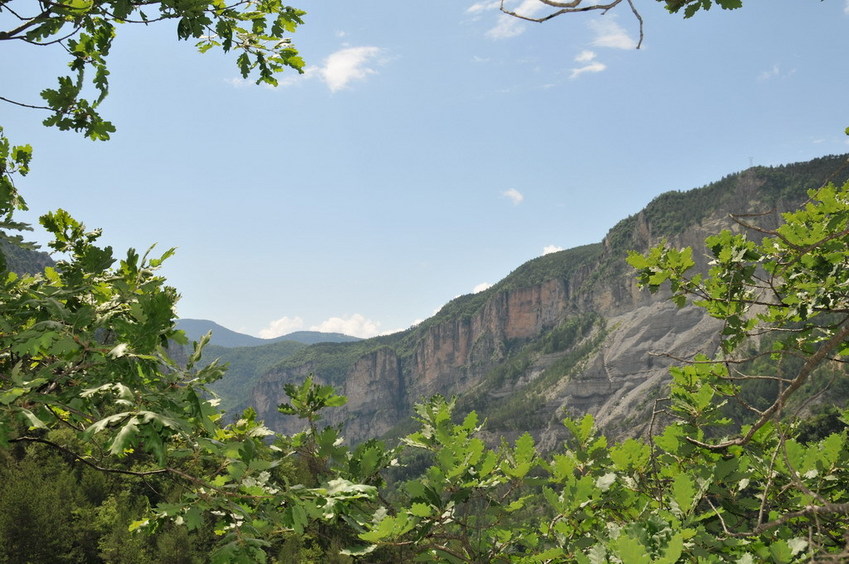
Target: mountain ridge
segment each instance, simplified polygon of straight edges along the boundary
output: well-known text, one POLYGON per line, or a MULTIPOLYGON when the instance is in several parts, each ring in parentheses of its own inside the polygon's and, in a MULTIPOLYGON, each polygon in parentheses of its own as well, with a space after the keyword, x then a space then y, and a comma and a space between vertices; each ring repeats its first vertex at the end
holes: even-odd
POLYGON ((663 239, 677 247, 692 246, 698 267, 705 268, 703 238, 724 228, 741 229, 729 218, 732 213, 759 213, 758 222, 767 229, 778 226, 782 213, 805 201, 807 188, 815 188, 830 179, 841 183, 848 177, 845 154, 777 167, 753 167, 698 189, 662 193, 640 211, 614 225, 601 242, 528 260, 489 290, 452 299, 436 315, 401 333, 347 344, 325 344, 306 347, 271 368, 257 383, 246 400, 270 426, 285 433, 299 430, 300 422, 285 418, 275 410, 283 396, 282 385, 313 375, 318 381, 334 385, 349 400, 347 406, 327 413, 327 423, 344 425, 346 434, 353 442, 378 435, 393 435, 410 419, 412 404, 434 394, 459 397, 460 410, 476 410, 487 419, 493 437, 531 431, 544 445, 557 443, 563 414, 593 413, 602 427, 613 435, 638 433, 645 425, 644 414, 667 380, 668 359, 651 353, 662 352, 684 357, 709 349, 716 342, 717 326, 700 308, 679 309, 660 296, 639 291, 624 258, 629 250, 644 251, 663 239))
POLYGON ((261 346, 283 341, 293 341, 308 345, 324 342, 351 342, 361 340, 360 338, 339 333, 311 331, 298 331, 277 337, 267 339, 252 336, 234 331, 210 320, 186 318, 181 318, 176 321, 177 328, 183 330, 189 339, 197 341, 208 332, 212 332, 210 344, 223 347, 236 348, 261 346))

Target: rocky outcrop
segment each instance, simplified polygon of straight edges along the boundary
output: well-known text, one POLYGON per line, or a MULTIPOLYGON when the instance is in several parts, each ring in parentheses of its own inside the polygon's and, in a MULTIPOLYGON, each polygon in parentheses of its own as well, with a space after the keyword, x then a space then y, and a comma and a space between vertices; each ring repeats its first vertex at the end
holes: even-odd
MULTIPOLYGON (((434 394, 457 395, 484 412, 495 404, 503 406, 525 394, 526 405, 539 412, 531 431, 553 446, 558 436, 557 423, 564 413, 592 413, 612 435, 633 434, 645 430, 654 398, 662 396, 672 358, 688 358, 699 352, 710 353, 717 343, 717 323, 696 307, 676 308, 663 297, 638 290, 631 269, 624 266, 625 250, 644 251, 662 239, 677 247, 692 246, 698 268, 707 269, 704 238, 724 228, 743 229, 729 214, 767 212, 755 221, 769 229, 779 224, 780 216, 775 197, 760 191, 769 179, 761 169, 739 174, 705 190, 713 190, 707 197, 696 192, 671 194, 617 225, 599 246, 561 252, 529 262, 483 295, 462 298, 432 319, 388 341, 378 341, 342 369, 326 370, 321 361, 288 365, 267 374, 251 394, 261 416, 275 429, 291 433, 297 425, 275 414, 284 382, 298 381, 313 373, 318 380, 333 384, 350 400, 345 407, 328 413, 327 422, 344 425, 346 436, 354 442, 385 433, 411 416, 413 403, 434 394), (595 330, 560 351, 533 345, 577 316, 592 314, 598 319, 595 330), (522 358, 523 372, 495 385, 487 379, 517 358, 522 358), (704 210, 692 208, 697 199, 708 202, 704 210), (689 224, 684 225, 675 210, 687 215, 689 224)), ((785 197, 778 204, 787 208, 805 196, 801 191, 795 199, 785 197)))

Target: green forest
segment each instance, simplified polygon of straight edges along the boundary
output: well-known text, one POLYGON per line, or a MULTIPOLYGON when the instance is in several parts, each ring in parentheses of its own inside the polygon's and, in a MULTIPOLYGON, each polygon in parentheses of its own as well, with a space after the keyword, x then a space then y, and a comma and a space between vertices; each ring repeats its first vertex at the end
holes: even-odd
MULTIPOLYGON (((462 398, 424 397, 411 414, 410 431, 391 443, 378 437, 349 446, 340 428, 323 425, 322 415, 347 401, 331 387, 310 378, 286 386, 277 410, 302 422, 303 432, 283 436, 265 427, 251 408, 229 418, 209 390, 225 373, 221 364, 204 359, 208 337, 191 344, 175 325, 177 293, 158 272, 174 251, 117 254, 99 241, 101 234, 60 209, 40 217, 60 258, 55 264, 28 262, 26 227, 16 217, 27 205, 16 184, 29 171, 32 147, 12 144, 0 128, 0 232, 3 244, 0 292, 0 563, 96 562, 111 563, 396 562, 515 563, 849 562, 849 415, 845 366, 849 347, 849 182, 806 187, 809 199, 775 228, 759 227, 756 218, 736 218, 739 229, 712 234, 705 242, 712 259, 707 273, 696 269, 692 249, 657 245, 645 253, 622 254, 644 292, 667 292, 679 307, 692 303, 723 323, 718 353, 677 362, 666 394, 653 399, 649 436, 614 442, 599 432, 591 415, 563 418, 570 439, 555 449, 541 449, 527 432, 514 440, 484 441, 486 422, 462 398), (174 359, 175 342, 189 352, 174 359)), ((286 36, 302 23, 302 12, 276 2, 141 2, 99 0, 48 5, 40 14, 0 33, 0 39, 47 43, 65 35, 72 73, 42 95, 52 112, 44 124, 106 141, 115 127, 98 113, 110 76, 105 61, 118 22, 149 22, 141 8, 176 23, 179 38, 199 40, 201 50, 236 51, 240 73, 272 86, 279 70, 300 70, 304 64, 286 36)), ((599 320, 589 315, 573 319, 524 352, 528 355, 596 345, 584 339, 599 320)), ((655 202, 656 223, 673 232, 701 218, 697 209, 682 216, 673 192, 655 202)), ((691 16, 712 5, 710 0, 659 0, 671 11, 691 16)), ((535 400, 531 392, 519 403, 499 405, 520 429, 535 400)), ((547 257, 512 279, 532 284, 539 272, 563 267, 547 257)), ((598 256, 598 246, 573 249, 576 267, 598 256)), ((476 294, 445 306, 469 313, 480 305, 476 294)), ((797 186, 775 170, 777 197, 797 186)), ((522 369, 522 355, 499 376, 506 380, 522 369)), ((742 3, 726 0, 717 5, 736 9, 742 3)))

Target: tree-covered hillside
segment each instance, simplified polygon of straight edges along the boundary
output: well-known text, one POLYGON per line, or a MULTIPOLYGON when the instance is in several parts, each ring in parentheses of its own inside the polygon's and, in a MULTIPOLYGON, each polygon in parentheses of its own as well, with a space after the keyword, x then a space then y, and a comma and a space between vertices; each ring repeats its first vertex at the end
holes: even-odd
MULTIPOLYGON (((792 209, 808 198, 805 187, 849 179, 845 154, 777 167, 757 167, 729 176, 701 188, 661 194, 640 211, 616 224, 602 242, 546 255, 524 263, 488 290, 455 298, 432 317, 405 332, 354 343, 331 343, 305 348, 271 366, 254 390, 242 389, 242 406, 256 402, 282 392, 282 385, 313 374, 321 382, 344 388, 363 378, 384 384, 373 402, 350 403, 338 422, 397 434, 407 428, 406 415, 413 404, 432 392, 461 395, 457 409, 474 409, 487 418, 493 434, 530 430, 538 437, 551 433, 562 410, 612 409, 610 402, 620 402, 621 412, 608 423, 607 432, 636 433, 645 426, 635 422, 648 407, 648 396, 657 393, 668 360, 649 361, 652 343, 648 337, 637 347, 628 344, 621 331, 637 331, 650 321, 612 320, 612 316, 634 311, 646 300, 636 295, 625 259, 629 251, 643 251, 663 240, 692 245, 716 229, 732 225, 730 213, 759 214, 760 223, 772 229, 780 219, 780 211, 792 209), (531 315, 540 324, 519 336, 511 335, 531 315), (611 373, 630 382, 612 385, 611 373), (635 389, 650 381, 644 391, 635 389), (434 380, 428 387, 420 383, 434 380)), ((705 336, 713 330, 686 320, 675 321, 669 311, 654 321, 659 336, 681 332, 681 338, 706 345, 705 336)), ((271 426, 284 425, 283 419, 272 411, 261 412, 271 426)))
POLYGON ((47 266, 52 266, 54 262, 50 255, 44 252, 19 247, 15 245, 5 242, 0 242, 0 250, 5 258, 8 270, 20 274, 33 274, 41 272, 47 266))
MULTIPOLYGON (((275 433, 249 407, 228 422, 207 392, 224 371, 205 357, 206 337, 192 345, 185 359, 175 359, 169 346, 189 344, 176 325, 177 293, 159 273, 173 252, 115 254, 100 235, 61 209, 39 219, 61 260, 33 274, 0 273, 0 563, 181 563, 358 562, 650 564, 847 562, 849 556, 849 410, 838 394, 846 391, 849 347, 849 182, 825 183, 845 176, 845 156, 817 172, 787 166, 776 179, 777 196, 756 197, 773 172, 756 170, 730 179, 732 199, 681 228, 676 217, 689 197, 667 196, 602 244, 545 257, 515 271, 514 284, 455 302, 440 319, 405 333, 353 343, 325 343, 298 350, 299 368, 325 371, 293 381, 274 382, 278 364, 257 387, 279 385, 263 402, 277 415, 296 420, 297 432, 275 433), (527 413, 565 397, 586 401, 609 391, 609 411, 546 420, 563 431, 554 444, 542 445, 529 431, 494 437, 482 410, 506 409, 503 424, 536 425, 527 413), (388 397, 397 397, 413 427, 390 446, 376 437, 388 397), (633 427, 641 417, 645 433, 619 441, 602 433, 599 421, 612 416, 633 427), (763 216, 763 206, 790 204, 783 181, 806 189, 802 206, 763 216), (519 411, 502 402, 513 387, 533 392, 519 411), (630 391, 646 403, 646 413, 622 418, 630 391), (661 364, 666 379, 646 396, 643 380, 661 364), (348 404, 371 409, 372 420, 338 417, 348 404), (345 419, 366 435, 348 444, 336 423, 345 419), (708 327, 681 345, 678 325, 708 327), (647 338, 670 347, 655 356, 640 347, 647 338), (620 276, 614 265, 626 250, 633 272, 620 276), (815 418, 807 417, 814 401, 835 402, 815 418), (459 399, 432 392, 441 387, 462 393, 459 399), (700 237, 699 248, 679 243, 700 237), (395 378, 375 381, 378 371, 395 378)), ((122 26, 173 21, 179 38, 196 40, 200 49, 238 50, 238 69, 272 85, 275 71, 304 65, 285 36, 301 23, 302 12, 277 2, 128 2, 104 0, 21 5, 0 0, 0 40, 57 50, 70 58, 70 74, 43 92, 48 124, 104 141, 115 129, 98 111, 108 89, 107 53, 122 26)), ((26 207, 14 181, 27 172, 32 149, 10 144, 0 128, 0 229, 20 228, 13 216, 26 207)), ((711 7, 738 8, 741 0, 660 0, 669 10, 691 16, 711 7)), ((577 1, 550 8, 607 10, 615 6, 577 1)))
POLYGON ((207 333, 211 333, 210 344, 223 347, 250 347, 266 345, 279 341, 295 341, 306 345, 324 342, 348 342, 360 340, 359 338, 337 333, 330 333, 314 331, 298 331, 270 339, 255 337, 234 331, 208 320, 188 319, 179 319, 176 326, 185 333, 190 340, 198 340, 207 333))

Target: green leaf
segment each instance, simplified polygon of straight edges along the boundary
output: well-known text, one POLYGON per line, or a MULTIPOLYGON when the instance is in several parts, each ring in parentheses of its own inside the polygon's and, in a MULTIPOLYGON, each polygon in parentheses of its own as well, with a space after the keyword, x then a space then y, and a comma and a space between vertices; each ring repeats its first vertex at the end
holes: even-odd
POLYGON ((429 517, 432 513, 431 506, 423 503, 413 503, 410 509, 411 514, 417 517, 424 518, 429 517))
POLYGON ((785 564, 791 562, 794 554, 787 542, 783 539, 780 539, 773 542, 769 545, 769 552, 774 562, 778 564, 785 564))
POLYGON ((612 543, 617 555, 623 563, 634 564, 650 564, 652 560, 650 556, 646 551, 645 547, 637 540, 623 533, 612 543))
POLYGON ((138 418, 132 417, 121 427, 112 442, 109 452, 114 455, 120 455, 124 453, 125 449, 128 449, 139 432, 138 424, 139 422, 138 418))
POLYGON ((698 491, 690 477, 683 473, 679 473, 674 477, 672 487, 672 499, 682 514, 688 514, 695 504, 696 500, 696 495, 698 491))

